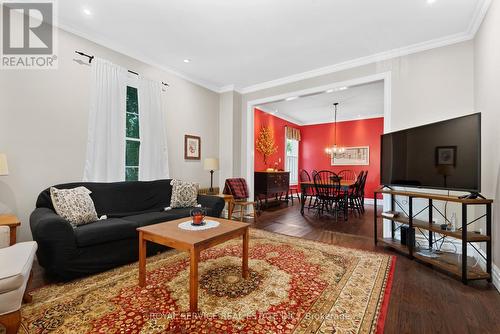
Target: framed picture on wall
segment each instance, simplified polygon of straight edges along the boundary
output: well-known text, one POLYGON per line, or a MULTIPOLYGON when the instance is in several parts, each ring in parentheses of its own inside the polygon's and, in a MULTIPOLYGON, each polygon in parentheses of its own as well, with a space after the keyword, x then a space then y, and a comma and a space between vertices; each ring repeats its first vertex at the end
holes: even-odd
POLYGON ((369 165, 370 160, 369 157, 369 146, 361 146, 357 147, 346 147, 344 153, 338 153, 332 154, 331 159, 331 166, 338 166, 361 165, 369 165))
POLYGON ((184 148, 184 158, 188 160, 200 160, 201 158, 201 138, 198 136, 189 135, 185 135, 184 148))

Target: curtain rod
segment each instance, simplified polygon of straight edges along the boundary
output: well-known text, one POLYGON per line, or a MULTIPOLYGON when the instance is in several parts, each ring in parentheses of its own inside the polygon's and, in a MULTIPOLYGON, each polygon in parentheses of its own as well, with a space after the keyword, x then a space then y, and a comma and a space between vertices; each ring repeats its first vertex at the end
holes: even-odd
MULTIPOLYGON (((80 51, 75 51, 75 53, 88 58, 88 62, 90 65, 92 61, 95 57, 91 55, 86 54, 80 51)), ((128 70, 128 72, 135 75, 140 75, 136 72, 131 70, 128 70)), ((162 81, 161 84, 168 87, 170 86, 169 84, 162 81)))

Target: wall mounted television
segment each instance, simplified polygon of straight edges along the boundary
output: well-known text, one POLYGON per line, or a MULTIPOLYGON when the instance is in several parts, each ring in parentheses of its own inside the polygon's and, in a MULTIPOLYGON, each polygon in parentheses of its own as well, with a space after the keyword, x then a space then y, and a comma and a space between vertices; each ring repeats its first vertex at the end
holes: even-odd
POLYGON ((470 115, 381 135, 381 184, 385 186, 397 186, 466 191, 479 194, 481 185, 481 113, 476 113, 470 115))

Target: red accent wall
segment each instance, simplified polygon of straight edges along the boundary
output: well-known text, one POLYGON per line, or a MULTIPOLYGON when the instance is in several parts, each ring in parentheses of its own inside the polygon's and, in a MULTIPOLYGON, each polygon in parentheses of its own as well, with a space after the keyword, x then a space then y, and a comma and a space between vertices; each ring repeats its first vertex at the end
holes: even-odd
MULTIPOLYGON (((255 150, 254 154, 254 165, 255 171, 264 171, 268 168, 274 168, 275 161, 279 164, 277 169, 284 169, 285 161, 284 162, 285 152, 285 126, 295 127, 300 129, 301 127, 296 124, 287 121, 255 108, 254 119, 254 140, 256 141, 262 126, 269 127, 272 129, 274 136, 274 140, 277 147, 277 150, 275 154, 267 158, 268 166, 265 165, 263 159, 263 155, 259 152, 255 150), (282 162, 279 162, 280 158, 282 162)), ((300 160, 299 165, 300 167, 300 160)))
POLYGON ((318 170, 330 170, 334 172, 338 172, 344 169, 351 169, 358 173, 362 170, 368 170, 368 175, 365 193, 366 198, 373 198, 373 192, 380 184, 380 137, 383 132, 383 118, 368 119, 342 122, 338 122, 337 127, 337 144, 343 146, 370 146, 370 164, 367 166, 331 166, 330 157, 324 151, 325 147, 334 143, 334 128, 333 124, 323 124, 304 126, 301 127, 301 132, 302 140, 299 146, 299 167, 310 172, 314 169, 318 170))
POLYGON ((269 167, 274 167, 274 163, 281 159, 278 168, 284 170, 285 144, 285 125, 300 129, 302 139, 299 145, 299 169, 306 169, 310 174, 313 169, 320 170, 329 170, 337 172, 343 169, 351 169, 358 173, 362 170, 368 170, 368 175, 365 194, 367 198, 373 198, 373 192, 380 184, 380 137, 383 132, 383 118, 378 118, 341 122, 337 126, 337 133, 338 145, 347 146, 370 146, 370 166, 331 166, 329 157, 324 151, 325 147, 334 144, 334 128, 332 123, 324 124, 301 126, 264 112, 256 108, 254 116, 254 140, 256 140, 262 126, 269 126, 273 131, 275 143, 278 148, 276 153, 268 158, 268 166, 264 165, 262 154, 256 151, 254 153, 254 170, 262 171, 269 167))

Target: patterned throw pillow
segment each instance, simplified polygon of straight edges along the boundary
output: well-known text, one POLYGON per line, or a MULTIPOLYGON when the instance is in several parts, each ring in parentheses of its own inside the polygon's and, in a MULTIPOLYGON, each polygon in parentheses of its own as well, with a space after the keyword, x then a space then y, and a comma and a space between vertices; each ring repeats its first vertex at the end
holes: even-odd
POLYGON ((172 193, 170 207, 173 208, 178 208, 193 207, 198 206, 197 200, 198 192, 199 185, 197 183, 185 182, 178 180, 171 180, 172 189, 172 193))
POLYGON ((53 205, 57 214, 69 221, 74 228, 78 226, 94 222, 98 220, 98 219, 94 204, 90 196, 91 191, 84 187, 80 186, 72 189, 59 189, 52 187, 50 188, 50 192, 53 205))

